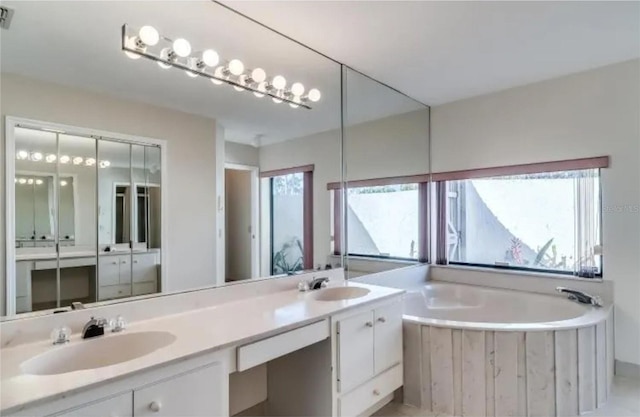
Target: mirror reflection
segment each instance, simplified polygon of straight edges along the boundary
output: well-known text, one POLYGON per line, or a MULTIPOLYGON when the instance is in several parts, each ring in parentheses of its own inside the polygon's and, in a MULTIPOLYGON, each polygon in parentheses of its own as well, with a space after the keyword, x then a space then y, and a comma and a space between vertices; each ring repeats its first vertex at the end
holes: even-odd
POLYGON ((8 248, 2 314, 11 314, 65 308, 75 302, 90 303, 181 291, 340 266, 341 217, 334 212, 339 201, 327 185, 341 181, 341 65, 212 2, 167 2, 5 2, 15 11, 11 28, 1 36, 2 106, 9 132, 5 138, 15 155, 15 169, 7 165, 6 174, 16 178, 13 211, 15 245, 8 248), (193 17, 187 21, 173 18, 183 12, 193 17), (59 25, 60 21, 73 21, 74 25, 59 25))

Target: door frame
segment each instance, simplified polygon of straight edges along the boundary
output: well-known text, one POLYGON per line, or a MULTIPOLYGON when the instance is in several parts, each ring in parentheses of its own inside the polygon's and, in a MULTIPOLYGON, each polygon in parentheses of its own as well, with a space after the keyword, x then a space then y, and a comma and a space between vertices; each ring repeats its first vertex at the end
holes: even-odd
MULTIPOLYGON (((251 279, 260 277, 260 181, 259 174, 260 170, 258 166, 233 163, 225 163, 223 168, 228 169, 247 171, 251 171, 251 230, 253 237, 251 241, 251 251, 250 255, 251 263, 251 279)), ((227 191, 225 186, 225 200, 227 191)), ((225 252, 227 242, 225 238, 225 252)), ((226 211, 226 202, 225 209, 226 211)))

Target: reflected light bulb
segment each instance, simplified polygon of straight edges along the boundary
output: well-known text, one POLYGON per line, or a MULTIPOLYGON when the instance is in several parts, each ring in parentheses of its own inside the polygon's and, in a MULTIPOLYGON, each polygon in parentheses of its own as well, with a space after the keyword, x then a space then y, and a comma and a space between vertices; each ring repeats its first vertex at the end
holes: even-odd
POLYGON ((74 165, 78 165, 82 164, 83 160, 83 158, 81 157, 74 157, 73 159, 73 163, 74 165))
POLYGON ((308 94, 308 97, 310 101, 315 102, 319 101, 321 97, 321 94, 319 90, 314 88, 315 89, 311 89, 308 94))
POLYGON ((45 157, 46 162, 51 163, 55 162, 57 158, 55 154, 50 154, 45 157))
MULTIPOLYGON (((224 74, 223 73, 223 67, 217 67, 214 72, 214 76, 220 78, 225 78, 224 74)), ((216 85, 220 85, 224 82, 217 79, 211 78, 211 82, 216 85)))
POLYGON ((282 100, 274 97, 272 99, 274 103, 278 103, 276 104, 282 103, 282 100))
POLYGON ((59 160, 60 163, 65 164, 69 162, 70 161, 70 157, 66 155, 62 155, 59 160))
MULTIPOLYGON (((166 47, 168 48, 163 48, 160 53, 160 58, 162 59, 172 61, 169 59, 169 55, 171 51, 171 48, 166 47)), ((157 63, 161 68, 166 69, 171 68, 171 65, 163 62, 158 61, 157 63)))
POLYGON ((241 75, 244 71, 244 65, 241 61, 237 59, 234 59, 230 61, 228 65, 228 69, 230 73, 237 76, 241 75))
POLYGON ((31 159, 34 161, 41 161, 43 158, 43 154, 39 152, 35 152, 31 154, 31 159))
POLYGON ((285 88, 286 84, 286 80, 283 76, 279 75, 278 75, 273 78, 272 83, 273 87, 280 90, 285 88))
POLYGON ((87 166, 91 166, 95 165, 96 160, 93 158, 87 158, 85 162, 85 163, 87 166))
POLYGON ((191 52, 191 46, 189 42, 185 39, 181 38, 177 38, 173 43, 172 45, 173 51, 180 57, 184 57, 182 58, 189 56, 191 52))
POLYGON ((292 101, 295 103, 289 103, 290 107, 294 108, 298 108, 300 103, 301 103, 300 98, 299 96, 295 96, 292 101))
POLYGON ((266 82, 262 81, 264 82, 260 82, 256 88, 259 92, 255 92, 253 93, 256 97, 260 98, 265 96, 266 90, 266 82))
POLYGON ((30 178, 27 180, 27 184, 32 185, 34 183, 34 179, 30 178))
POLYGON ((260 68, 257 68, 251 71, 251 79, 257 83, 261 83, 266 80, 266 74, 264 70, 260 68))
MULTIPOLYGON (((124 41, 127 48, 134 49, 140 49, 136 47, 136 38, 134 37, 130 37, 124 41)), ((135 60, 140 58, 142 56, 138 54, 130 51, 124 51, 126 56, 130 58, 135 60)))
POLYGON ((147 45, 151 46, 155 46, 159 41, 159 34, 157 30, 152 26, 146 25, 140 29, 138 34, 141 41, 147 45))
POLYGON ((25 178, 21 178, 18 180, 19 184, 26 184, 27 180, 25 178))
POLYGON ((207 49, 209 50, 205 50, 202 54, 202 60, 204 64, 210 67, 213 67, 219 64, 219 56, 217 52, 211 49, 207 49))
POLYGON ((36 180, 35 181, 36 185, 41 185, 43 184, 43 180, 39 179, 38 179, 36 180))
POLYGON ((67 181, 65 180, 61 180, 60 183, 61 186, 65 186, 67 185, 67 181))
POLYGON ((25 150, 19 150, 16 155, 17 157, 17 159, 27 159, 29 155, 29 153, 25 150))
POLYGON ((102 160, 104 161, 100 161, 100 167, 102 168, 106 168, 110 166, 110 161, 106 160, 102 160))
MULTIPOLYGON (((246 75, 243 75, 239 77, 238 83, 242 85, 246 85, 246 75)), ((245 91, 245 89, 241 87, 237 86, 233 86, 236 91, 245 91)))
POLYGON ((305 90, 304 85, 298 82, 295 82, 291 87, 291 93, 295 95, 296 96, 302 96, 305 90))

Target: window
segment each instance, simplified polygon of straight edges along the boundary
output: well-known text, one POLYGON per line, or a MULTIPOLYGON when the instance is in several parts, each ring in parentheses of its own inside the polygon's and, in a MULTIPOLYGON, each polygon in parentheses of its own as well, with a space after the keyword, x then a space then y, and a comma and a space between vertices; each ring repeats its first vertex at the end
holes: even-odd
POLYGON ((420 188, 419 183, 405 183, 399 184, 373 186, 351 187, 347 189, 347 246, 349 255, 415 260, 423 258, 421 254, 426 250, 420 243, 420 230, 422 226, 420 211, 427 207, 421 207, 420 188))
POLYGON ((446 256, 449 262, 456 264, 486 265, 572 274, 591 278, 601 274, 600 223, 600 195, 599 168, 529 174, 496 176, 484 178, 443 181, 444 189, 437 198, 447 200, 438 204, 446 209, 446 226, 442 220, 438 226, 447 229, 438 236, 446 237, 446 256))
POLYGON ((271 248, 270 252, 271 274, 289 274, 306 269, 313 269, 313 165, 261 173, 261 178, 269 178, 270 230, 271 248))

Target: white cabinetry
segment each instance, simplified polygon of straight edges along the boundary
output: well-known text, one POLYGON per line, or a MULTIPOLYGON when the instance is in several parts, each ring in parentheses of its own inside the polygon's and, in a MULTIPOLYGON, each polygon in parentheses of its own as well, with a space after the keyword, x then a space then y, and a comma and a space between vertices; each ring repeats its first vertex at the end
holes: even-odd
POLYGON ((380 305, 376 308, 338 317, 335 328, 337 339, 336 359, 337 365, 338 415, 343 416, 359 415, 375 405, 402 385, 402 307, 400 297, 380 305))
POLYGON ((90 404, 81 406, 55 415, 55 417, 133 417, 132 397, 131 393, 125 393, 107 399, 99 400, 90 404))
POLYGON ((132 255, 101 255, 99 259, 99 284, 98 299, 103 300, 124 297, 148 294, 157 292, 157 276, 158 254, 154 252, 147 253, 135 253, 132 255))

